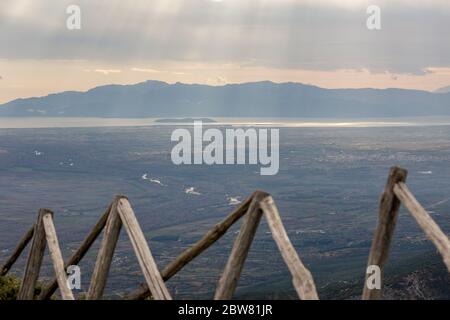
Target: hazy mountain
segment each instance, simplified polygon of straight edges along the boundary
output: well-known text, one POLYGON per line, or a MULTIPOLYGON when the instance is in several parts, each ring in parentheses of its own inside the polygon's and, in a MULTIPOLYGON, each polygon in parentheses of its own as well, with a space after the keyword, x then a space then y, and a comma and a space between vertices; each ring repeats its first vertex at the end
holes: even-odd
POLYGON ((314 86, 295 83, 276 84, 268 81, 251 83, 214 86, 191 84, 169 84, 157 81, 148 81, 132 85, 109 85, 97 87, 85 92, 63 92, 38 98, 18 99, 0 106, 0 116, 28 116, 76 117, 256 117, 380 117, 450 115, 450 93, 439 94, 415 90, 391 89, 325 89, 314 86))
POLYGON ((450 93, 450 86, 448 86, 440 88, 433 92, 438 93, 450 93))

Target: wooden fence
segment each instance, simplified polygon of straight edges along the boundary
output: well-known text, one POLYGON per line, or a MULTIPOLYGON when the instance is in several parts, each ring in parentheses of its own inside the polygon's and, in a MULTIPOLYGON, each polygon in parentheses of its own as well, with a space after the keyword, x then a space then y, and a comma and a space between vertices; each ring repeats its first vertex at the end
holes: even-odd
MULTIPOLYGON (((448 270, 450 273, 450 242, 447 236, 441 230, 429 214, 419 203, 410 191, 405 183, 407 175, 407 170, 397 167, 391 168, 387 183, 381 197, 379 211, 379 219, 370 251, 368 262, 368 266, 379 266, 382 277, 384 267, 387 260, 390 247, 398 216, 399 209, 401 204, 405 206, 417 222, 421 228, 436 247, 441 255, 448 270)), ((368 274, 366 272, 366 279, 362 296, 363 300, 382 299, 382 287, 378 289, 370 289, 367 285, 368 274)))
MULTIPOLYGON (((135 300, 150 297, 160 300, 173 299, 164 283, 172 277, 225 234, 234 223, 244 216, 240 230, 236 238, 229 257, 216 289, 214 299, 221 300, 232 298, 239 280, 243 267, 262 216, 266 218, 273 238, 292 276, 292 283, 300 299, 305 300, 317 300, 318 296, 312 275, 302 262, 291 242, 284 227, 275 203, 270 195, 262 191, 256 191, 222 221, 216 225, 196 243, 181 254, 160 272, 158 269, 129 201, 125 196, 116 196, 89 234, 85 238, 76 252, 64 264, 53 222, 53 213, 47 209, 41 209, 36 222, 19 242, 13 253, 0 270, 1 277, 7 274, 29 242, 32 243, 18 296, 20 300, 49 299, 58 288, 63 300, 73 300, 74 296, 67 282, 66 270, 69 266, 78 264, 102 232, 103 236, 86 298, 94 301, 102 298, 113 256, 122 226, 125 228, 146 281, 136 290, 127 294, 124 298, 135 300), (35 289, 45 250, 47 244, 56 276, 44 285, 39 295, 35 296, 35 289)), ((398 211, 401 203, 409 210, 418 223, 440 252, 450 273, 450 242, 423 207, 418 203, 405 184, 407 173, 404 169, 393 167, 380 201, 379 220, 369 256, 368 266, 377 265, 382 271, 387 259, 390 245, 398 215, 398 211)), ((363 299, 382 299, 382 288, 372 290, 365 284, 363 292, 363 299)))

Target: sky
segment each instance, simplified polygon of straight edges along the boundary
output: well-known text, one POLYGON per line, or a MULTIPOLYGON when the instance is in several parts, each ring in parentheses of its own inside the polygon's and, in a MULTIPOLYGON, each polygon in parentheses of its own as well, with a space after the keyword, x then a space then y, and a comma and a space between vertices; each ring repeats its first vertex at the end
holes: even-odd
POLYGON ((382 88, 393 87, 433 91, 438 88, 450 85, 450 0, 190 0, 0 0, 0 103, 19 98, 44 95, 67 90, 87 90, 96 86, 114 83, 129 84, 149 80, 217 85, 267 80, 278 82, 299 82, 329 88, 382 88), (366 11, 371 4, 380 7, 381 30, 368 30, 366 22, 370 15, 366 11), (69 5, 77 5, 81 11, 81 29, 67 29, 67 19, 72 16, 66 12, 69 5))

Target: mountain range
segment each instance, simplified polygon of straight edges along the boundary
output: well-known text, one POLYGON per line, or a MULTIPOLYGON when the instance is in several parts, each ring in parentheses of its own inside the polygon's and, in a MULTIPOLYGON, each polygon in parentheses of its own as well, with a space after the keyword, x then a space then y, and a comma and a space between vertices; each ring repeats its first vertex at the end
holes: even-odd
POLYGON ((437 93, 450 93, 450 86, 445 86, 447 87, 443 87, 438 89, 433 92, 437 93))
POLYGON ((340 118, 390 117, 438 116, 450 116, 450 92, 434 92, 400 89, 328 89, 297 83, 275 83, 267 81, 217 86, 178 83, 170 84, 163 82, 151 80, 131 85, 108 85, 96 87, 85 92, 69 91, 38 97, 19 99, 0 105, 0 117, 105 117, 130 118, 153 117, 317 117, 340 118))

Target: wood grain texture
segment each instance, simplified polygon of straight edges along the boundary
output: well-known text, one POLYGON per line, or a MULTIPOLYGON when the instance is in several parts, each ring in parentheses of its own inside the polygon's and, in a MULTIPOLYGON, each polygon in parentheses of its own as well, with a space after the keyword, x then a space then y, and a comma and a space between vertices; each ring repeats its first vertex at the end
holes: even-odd
MULTIPOLYGON (((400 205, 400 201, 394 193, 394 187, 397 183, 406 181, 407 174, 407 170, 397 167, 392 167, 384 190, 380 199, 379 212, 379 219, 372 244, 368 260, 368 266, 376 265, 380 268, 382 280, 383 274, 384 266, 389 254, 390 246, 396 224, 400 205)), ((382 299, 382 287, 379 289, 369 289, 367 286, 367 281, 368 275, 366 272, 366 279, 364 283, 364 288, 362 298, 363 300, 382 299)))
POLYGON ((39 274, 46 246, 46 240, 44 227, 43 222, 43 216, 47 213, 53 213, 47 209, 40 209, 35 227, 32 245, 30 249, 29 255, 21 285, 17 296, 17 300, 33 300, 35 291, 36 284, 39 274))
MULTIPOLYGON (((151 295, 156 300, 168 300, 172 299, 164 282, 170 279, 186 265, 207 249, 228 231, 232 225, 245 215, 245 219, 237 236, 215 293, 215 300, 223 300, 232 298, 242 272, 250 248, 263 214, 265 215, 272 235, 282 256, 292 275, 292 282, 300 298, 304 300, 317 300, 318 296, 312 275, 304 265, 289 238, 274 201, 270 195, 261 191, 256 191, 220 223, 216 225, 191 247, 185 250, 160 273, 128 199, 124 196, 117 196, 104 213, 91 231, 83 241, 77 251, 64 264, 53 220, 53 212, 47 209, 40 209, 36 223, 22 238, 7 261, 0 269, 0 276, 6 275, 31 240, 32 242, 17 300, 31 300, 35 298, 35 289, 47 243, 56 275, 41 292, 39 299, 49 299, 59 286, 63 300, 75 300, 67 282, 66 267, 79 263, 104 229, 104 234, 88 290, 87 299, 100 299, 103 294, 115 249, 122 225, 124 225, 146 281, 140 288, 125 296, 126 299, 143 299, 151 295)), ((368 266, 379 266, 383 278, 384 266, 388 258, 390 248, 397 221, 399 208, 402 203, 410 212, 419 225, 440 253, 447 268, 450 273, 450 240, 442 231, 430 215, 420 204, 405 184, 408 171, 398 167, 392 167, 387 182, 381 197, 379 207, 379 218, 368 260, 368 266)), ((368 289, 366 281, 362 297, 365 300, 382 298, 382 289, 368 289)))
POLYGON ((252 201, 248 209, 238 235, 235 241, 227 263, 220 279, 216 290, 214 300, 228 300, 232 298, 238 282, 246 259, 260 221, 262 213, 259 203, 262 199, 268 195, 267 193, 257 192, 254 196, 252 201))
POLYGON ((19 242, 12 254, 5 263, 0 269, 0 276, 6 276, 9 271, 20 256, 23 251, 33 237, 35 226, 34 224, 26 233, 19 242))
POLYGON ((172 299, 166 287, 163 279, 159 271, 155 261, 134 213, 130 204, 126 198, 122 198, 118 200, 117 210, 120 217, 131 242, 140 266, 145 278, 148 287, 152 295, 155 300, 170 300, 172 299))
POLYGON ((90 285, 87 296, 87 300, 97 300, 101 298, 105 287, 116 245, 121 229, 122 223, 119 215, 117 211, 117 205, 118 201, 122 197, 116 197, 113 204, 107 220, 103 238, 101 243, 93 273, 91 279, 90 285))
POLYGON ((71 290, 68 285, 66 271, 64 267, 64 261, 61 253, 57 236, 53 221, 53 213, 48 212, 43 215, 43 221, 46 237, 47 244, 49 249, 50 255, 55 273, 58 283, 62 299, 65 300, 75 300, 71 290))
MULTIPOLYGON (((108 207, 94 227, 88 235, 83 241, 80 246, 77 250, 68 260, 64 266, 66 270, 70 265, 77 265, 82 259, 91 247, 92 245, 101 233, 105 226, 114 200, 108 207)), ((50 299, 52 295, 58 287, 57 279, 55 277, 47 283, 45 287, 42 290, 39 296, 39 300, 45 300, 50 299)))
MULTIPOLYGON (((244 215, 247 211, 255 193, 254 193, 249 197, 237 208, 222 221, 216 225, 209 231, 196 243, 191 247, 184 251, 165 268, 161 273, 162 277, 166 281, 172 277, 191 261, 207 249, 226 233, 230 227, 244 215)), ((126 295, 126 299, 133 300, 137 300, 144 299, 150 295, 148 286, 144 283, 137 289, 126 295)))
POLYGON ((297 293, 302 300, 318 300, 318 296, 313 278, 309 270, 304 265, 299 257, 288 236, 282 222, 277 208, 271 196, 267 196, 261 201, 260 206, 264 213, 273 237, 282 256, 292 275, 294 288, 295 288, 297 293))
POLYGON ((450 273, 450 241, 440 228, 425 209, 420 204, 411 192, 405 183, 399 182, 394 187, 395 194, 401 201, 403 205, 407 208, 418 224, 427 236, 434 244, 441 255, 448 270, 450 273))

